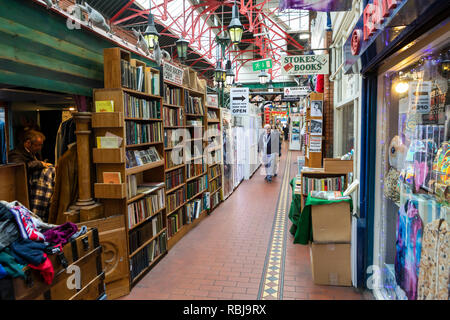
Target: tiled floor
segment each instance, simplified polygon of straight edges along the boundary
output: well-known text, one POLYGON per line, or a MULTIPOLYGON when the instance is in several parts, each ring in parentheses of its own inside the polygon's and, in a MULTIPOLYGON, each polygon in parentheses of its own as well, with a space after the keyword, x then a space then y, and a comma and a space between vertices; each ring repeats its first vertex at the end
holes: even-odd
MULTIPOLYGON (((264 283, 269 265, 266 261, 272 233, 288 150, 284 144, 278 177, 270 184, 266 183, 260 168, 250 180, 242 182, 232 195, 173 247, 165 257, 133 288, 130 294, 122 299, 184 299, 188 300, 241 299, 255 300, 264 298, 264 283)), ((279 286, 274 286, 277 292, 271 295, 279 299, 363 299, 363 296, 352 288, 345 287, 318 286, 313 283, 311 275, 309 251, 308 247, 293 243, 293 238, 288 230, 291 224, 287 216, 290 207, 286 208, 286 220, 284 261, 277 275, 279 286)), ((298 153, 292 152, 289 179, 294 176, 297 170, 295 160, 298 153)), ((288 187, 287 202, 289 206, 291 197, 291 191, 288 187)))

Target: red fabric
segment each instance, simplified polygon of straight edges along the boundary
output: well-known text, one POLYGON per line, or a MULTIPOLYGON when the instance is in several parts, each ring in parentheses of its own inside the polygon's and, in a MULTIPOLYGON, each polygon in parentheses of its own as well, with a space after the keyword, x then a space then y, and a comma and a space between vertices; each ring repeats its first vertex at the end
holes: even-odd
POLYGON ((51 285, 54 277, 54 269, 52 264, 50 260, 44 252, 45 259, 46 258, 44 262, 40 265, 36 266, 30 264, 28 265, 29 267, 40 271, 41 276, 43 277, 46 284, 51 285))
POLYGON ((323 93, 324 91, 324 75, 322 74, 318 74, 316 80, 316 87, 315 91, 319 93, 323 93))

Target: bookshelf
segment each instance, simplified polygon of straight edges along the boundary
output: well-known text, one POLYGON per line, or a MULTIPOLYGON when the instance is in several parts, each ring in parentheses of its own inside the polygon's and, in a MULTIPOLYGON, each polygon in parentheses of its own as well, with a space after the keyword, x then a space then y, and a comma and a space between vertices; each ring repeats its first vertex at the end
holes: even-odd
POLYGON ((205 93, 164 80, 163 88, 164 128, 165 176, 167 207, 168 249, 170 249, 206 216, 206 210, 204 210, 204 195, 207 190, 207 169, 203 155, 205 141, 203 140, 205 111, 205 93), (178 156, 178 161, 171 157, 178 156))
POLYGON ((223 201, 222 177, 223 173, 222 160, 223 159, 222 152, 223 145, 222 140, 221 113, 218 104, 218 96, 210 93, 207 97, 206 109, 207 115, 205 122, 205 125, 207 129, 207 136, 206 134, 208 148, 206 153, 208 157, 208 189, 210 201, 210 211, 213 211, 221 201, 223 201))
POLYGON ((95 196, 104 204, 106 216, 121 215, 125 216, 128 264, 127 270, 130 288, 167 253, 167 237, 166 204, 164 178, 164 144, 163 129, 164 115, 162 111, 163 102, 160 93, 160 70, 147 66, 144 62, 131 58, 131 54, 120 48, 104 49, 104 89, 94 89, 94 103, 101 101, 112 101, 113 110, 109 112, 93 112, 92 126, 96 139, 100 137, 113 136, 113 145, 106 148, 99 144, 93 151, 93 159, 96 169, 96 182, 94 186, 95 196), (118 180, 111 184, 103 180, 106 172, 111 172, 118 176, 118 180))
POLYGON ((322 115, 323 113, 323 93, 311 92, 308 97, 307 103, 306 116, 306 127, 305 135, 306 139, 305 150, 305 164, 307 167, 318 168, 322 168, 322 148, 324 132, 323 120, 323 116, 311 116, 311 101, 317 101, 321 102, 322 108, 322 115), (321 134, 314 134, 312 128, 312 127, 321 126, 321 134), (312 140, 316 140, 312 143, 316 144, 320 143, 320 148, 311 148, 311 144, 312 140), (319 140, 320 142, 316 141, 319 140))

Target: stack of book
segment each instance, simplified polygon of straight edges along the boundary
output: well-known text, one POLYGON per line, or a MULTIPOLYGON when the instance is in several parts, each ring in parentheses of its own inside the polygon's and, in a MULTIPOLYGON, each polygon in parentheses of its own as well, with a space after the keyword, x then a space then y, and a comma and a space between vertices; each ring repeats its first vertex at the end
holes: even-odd
POLYGON ((221 189, 222 183, 222 179, 215 179, 211 181, 210 182, 210 188, 211 186, 210 191, 211 193, 219 189, 220 187, 221 189))
POLYGON ((187 90, 185 90, 185 98, 186 96, 185 103, 185 112, 191 114, 195 114, 203 116, 204 114, 204 110, 203 101, 202 99, 198 97, 194 97, 190 96, 187 90))
POLYGON ((143 271, 149 266, 152 261, 160 255, 167 251, 167 241, 166 232, 162 232, 154 241, 152 241, 137 253, 130 259, 130 264, 131 282, 143 271))
POLYGON ((164 206, 164 189, 160 189, 151 194, 150 194, 144 198, 134 202, 128 205, 128 224, 130 229, 153 215, 161 210, 164 206))
POLYGON ((212 209, 216 206, 217 206, 220 201, 220 192, 217 192, 213 194, 210 198, 210 208, 212 209))
POLYGON ((193 126, 202 127, 203 123, 201 120, 187 120, 186 122, 188 126, 193 126))
POLYGON ((186 197, 185 196, 185 188, 183 187, 174 192, 167 195, 166 208, 167 206, 167 212, 170 212, 174 210, 185 202, 186 197))
POLYGON ((181 227, 187 223, 187 218, 185 212, 182 207, 168 217, 168 234, 169 238, 171 237, 181 229, 181 227))
POLYGON ((164 118, 164 126, 170 126, 168 127, 175 126, 182 126, 183 124, 183 117, 182 110, 178 108, 179 109, 177 109, 165 107, 163 108, 164 118))
POLYGON ((166 173, 165 175, 166 181, 165 179, 166 189, 168 190, 172 189, 184 182, 183 175, 183 168, 179 168, 181 169, 174 170, 166 173))
POLYGON ((164 102, 168 104, 180 106, 182 105, 182 93, 181 88, 176 88, 170 87, 166 84, 164 84, 164 102))
POLYGON ((203 205, 203 199, 196 199, 186 204, 186 209, 187 223, 191 223, 191 222, 199 217, 200 213, 204 210, 203 205))
POLYGON ((148 149, 142 150, 127 150, 126 153, 126 168, 130 168, 147 164, 153 162, 160 161, 161 159, 160 155, 159 154, 154 146, 153 146, 148 149))
POLYGON ((208 186, 207 185, 207 176, 203 175, 205 176, 200 177, 200 178, 190 182, 187 185, 187 197, 188 199, 192 197, 201 192, 206 190, 208 186))
POLYGON ((161 119, 160 100, 149 100, 138 98, 128 94, 125 91, 124 96, 124 111, 125 117, 139 118, 150 119, 161 119))
POLYGON ((216 112, 212 110, 208 110, 208 119, 211 120, 218 120, 218 117, 216 112))
POLYGON ((154 142, 163 142, 162 131, 162 122, 146 123, 141 123, 133 121, 126 121, 125 126, 126 124, 126 141, 127 145, 140 144, 154 142))
POLYGON ((206 169, 206 163, 202 163, 204 164, 187 164, 186 171, 186 178, 189 179, 189 178, 197 176, 203 173, 206 169))
POLYGON ((309 194, 312 191, 344 191, 345 185, 345 176, 336 177, 328 178, 312 178, 303 176, 302 187, 302 194, 305 195, 309 194))
POLYGON ((139 194, 148 194, 164 186, 163 182, 157 183, 159 182, 153 182, 149 183, 145 182, 140 184, 137 183, 137 179, 136 175, 132 174, 132 175, 127 176, 127 194, 128 198, 132 198, 139 194))
POLYGON ((176 148, 176 149, 168 151, 166 151, 165 155, 166 155, 164 160, 165 160, 166 169, 169 169, 176 166, 183 164, 184 159, 183 158, 183 149, 179 148, 176 148))

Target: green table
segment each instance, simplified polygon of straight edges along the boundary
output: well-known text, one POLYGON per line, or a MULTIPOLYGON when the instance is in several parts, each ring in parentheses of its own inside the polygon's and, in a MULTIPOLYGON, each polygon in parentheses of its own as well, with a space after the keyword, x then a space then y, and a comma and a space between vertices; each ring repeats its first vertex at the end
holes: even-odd
POLYGON ((301 195, 294 195, 295 181, 296 178, 293 178, 290 183, 293 189, 293 197, 289 213, 289 217, 293 224, 290 229, 290 233, 294 236, 294 243, 299 244, 308 245, 313 239, 312 227, 311 214, 311 205, 321 205, 341 202, 344 201, 349 202, 350 206, 350 213, 353 209, 353 203, 351 199, 341 200, 328 200, 313 198, 308 194, 303 210, 301 207, 301 195))

